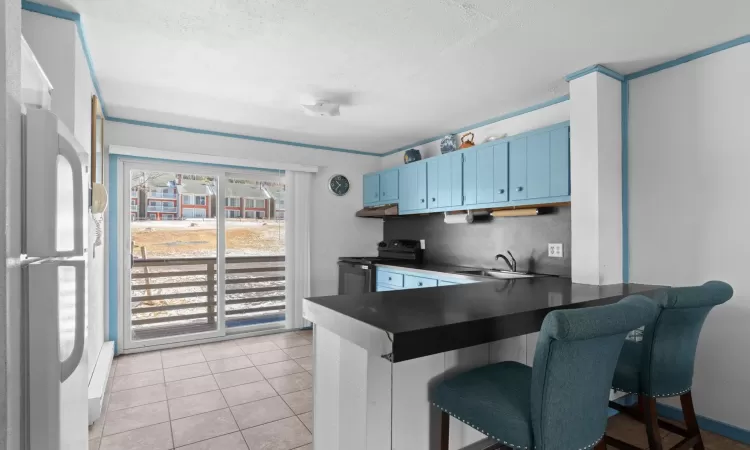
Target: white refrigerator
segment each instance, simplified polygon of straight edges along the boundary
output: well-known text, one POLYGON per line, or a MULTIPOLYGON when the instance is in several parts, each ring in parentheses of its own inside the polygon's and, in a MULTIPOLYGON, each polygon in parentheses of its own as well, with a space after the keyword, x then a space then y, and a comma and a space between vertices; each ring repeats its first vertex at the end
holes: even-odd
POLYGON ((88 157, 73 135, 51 111, 29 108, 23 119, 24 154, 23 185, 23 239, 22 252, 24 303, 24 352, 26 356, 25 411, 26 447, 33 450, 80 450, 88 447, 88 422, 87 317, 87 276, 86 255, 89 194, 88 157))

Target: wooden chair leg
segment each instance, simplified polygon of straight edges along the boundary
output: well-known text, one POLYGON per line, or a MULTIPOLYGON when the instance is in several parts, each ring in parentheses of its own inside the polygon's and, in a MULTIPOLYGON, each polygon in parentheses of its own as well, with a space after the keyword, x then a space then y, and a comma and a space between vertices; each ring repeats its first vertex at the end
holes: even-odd
POLYGON ((697 436, 697 442, 694 447, 695 450, 703 450, 705 449, 699 427, 692 399, 692 394, 690 391, 680 396, 683 414, 689 435, 688 437, 697 436))
POLYGON ((441 425, 440 446, 440 450, 448 450, 449 446, 449 437, 450 415, 443 411, 441 414, 441 425))
POLYGON ((660 434, 660 430, 658 422, 658 417, 656 409, 656 399, 650 397, 640 396, 639 401, 644 411, 644 420, 646 427, 649 444, 649 450, 662 450, 662 443, 660 434))
POLYGON ((596 445, 594 450, 607 450, 607 446, 603 438, 597 445, 596 445))

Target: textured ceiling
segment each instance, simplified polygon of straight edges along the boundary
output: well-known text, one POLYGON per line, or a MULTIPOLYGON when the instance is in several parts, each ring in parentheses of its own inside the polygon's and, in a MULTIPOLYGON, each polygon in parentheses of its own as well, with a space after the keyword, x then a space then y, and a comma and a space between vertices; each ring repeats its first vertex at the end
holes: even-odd
POLYGON ((97 76, 111 116, 380 153, 566 94, 565 75, 597 62, 625 74, 750 33, 750 1, 741 0, 391 0, 51 0, 45 2, 81 13, 97 76), (340 118, 309 117, 300 112, 299 99, 304 93, 343 103, 340 118))

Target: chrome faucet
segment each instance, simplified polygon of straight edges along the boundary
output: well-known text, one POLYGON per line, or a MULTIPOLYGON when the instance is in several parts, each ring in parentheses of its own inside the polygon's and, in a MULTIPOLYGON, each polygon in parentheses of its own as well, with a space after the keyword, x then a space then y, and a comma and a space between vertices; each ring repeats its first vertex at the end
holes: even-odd
POLYGON ((508 250, 507 252, 510 257, 510 261, 504 254, 499 254, 495 256, 495 260, 503 259, 508 266, 512 272, 516 272, 517 267, 517 263, 511 252, 508 250))

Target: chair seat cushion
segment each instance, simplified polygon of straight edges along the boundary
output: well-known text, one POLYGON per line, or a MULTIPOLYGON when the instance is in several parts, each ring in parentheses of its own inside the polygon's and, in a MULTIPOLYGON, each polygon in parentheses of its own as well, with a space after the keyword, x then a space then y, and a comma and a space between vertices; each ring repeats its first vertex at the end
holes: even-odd
POLYGON ((626 340, 622 348, 616 367, 612 385, 614 389, 630 393, 641 393, 640 380, 640 375, 642 348, 642 343, 626 340))
POLYGON ((530 390, 532 374, 531 367, 515 362, 505 362, 477 368, 444 381, 433 388, 429 400, 437 407, 492 438, 506 445, 522 449, 532 448, 533 436, 530 411, 530 390))

